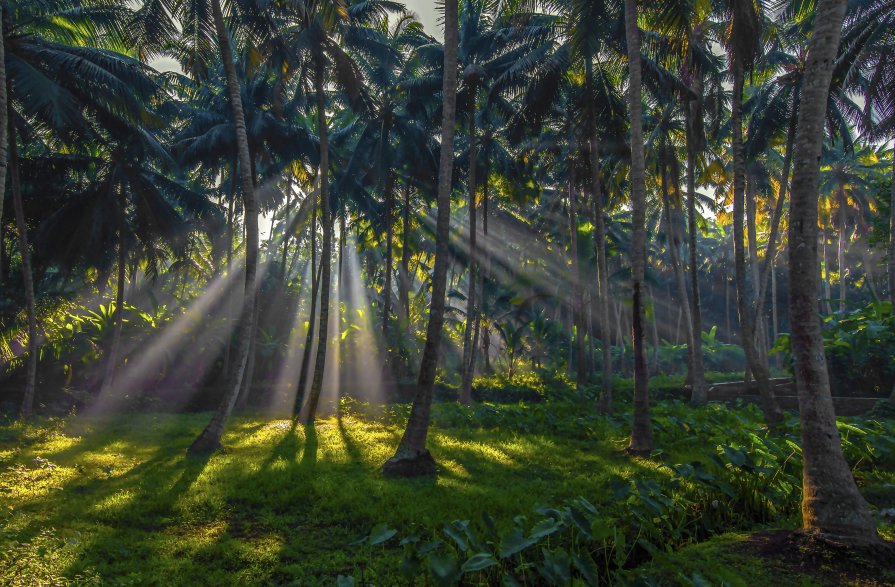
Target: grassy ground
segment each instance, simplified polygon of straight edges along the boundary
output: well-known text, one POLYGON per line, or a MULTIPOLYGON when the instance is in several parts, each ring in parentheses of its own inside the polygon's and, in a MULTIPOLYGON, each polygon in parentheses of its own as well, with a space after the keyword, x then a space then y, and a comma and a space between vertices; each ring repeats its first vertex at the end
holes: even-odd
MULTIPOLYGON (((347 417, 319 422, 313 434, 288 422, 238 417, 228 428, 224 451, 206 459, 185 457, 185 449, 208 419, 208 415, 128 415, 109 420, 72 419, 0 426, 0 552, 0 584, 102 583, 117 585, 161 585, 334 584, 337 575, 352 575, 372 585, 398 584, 401 550, 395 540, 374 547, 350 545, 381 521, 398 530, 400 535, 436 533, 450 520, 479 519, 487 511, 502 530, 511 527, 514 516, 530 513, 536 504, 554 504, 582 495, 598 506, 612 502, 612 494, 597 491, 611 478, 655 478, 670 475, 658 462, 623 457, 624 432, 616 429, 585 439, 470 428, 436 428, 431 435, 431 449, 443 469, 437 480, 385 480, 377 471, 398 444, 399 426, 347 417)), ((763 569, 753 554, 736 553, 737 564, 723 565, 718 572, 764 580, 787 576, 785 572, 763 569)), ((704 573, 707 549, 724 547, 727 536, 696 551, 682 551, 671 567, 704 573)), ((657 578, 666 572, 656 567, 657 578)))

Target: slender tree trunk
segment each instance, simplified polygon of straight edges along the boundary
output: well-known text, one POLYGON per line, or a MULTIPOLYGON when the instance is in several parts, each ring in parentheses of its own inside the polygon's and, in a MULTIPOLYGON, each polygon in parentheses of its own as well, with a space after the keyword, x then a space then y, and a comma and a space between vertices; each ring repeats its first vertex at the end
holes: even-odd
MULTIPOLYGON (((887 257, 888 255, 887 266, 888 278, 889 298, 892 305, 893 311, 895 311, 895 151, 893 151, 892 174, 892 178, 890 198, 890 222, 889 231, 890 229, 887 257)), ((895 390, 893 390, 893 396, 895 396, 895 390)))
POLYGON ((646 205, 645 182, 645 169, 642 124, 640 41, 637 20, 637 0, 625 0, 625 26, 629 73, 628 104, 631 121, 631 181, 632 203, 632 282, 633 286, 632 323, 632 335, 634 359, 634 413, 631 437, 627 449, 631 454, 647 455, 653 450, 653 440, 649 406, 648 372, 644 346, 644 327, 645 319, 644 294, 646 231, 645 222, 646 205))
POLYGON ((756 305, 756 309, 753 319, 757 321, 766 296, 769 276, 772 272, 773 263, 777 251, 776 247, 779 234, 779 227, 783 214, 785 199, 787 193, 791 168, 793 144, 795 139, 796 111, 794 111, 791 117, 787 135, 787 141, 785 149, 783 170, 780 182, 780 186, 776 203, 772 218, 768 241, 760 275, 756 305))
POLYGON ((13 121, 12 113, 8 111, 10 123, 8 127, 10 180, 19 247, 21 256, 28 327, 28 355, 26 363, 26 377, 24 394, 20 412, 21 419, 26 420, 32 416, 36 382, 36 374, 38 359, 37 325, 35 295, 29 242, 20 185, 16 131, 13 121))
MULTIPOLYGON (((5 190, 8 165, 8 127, 10 119, 10 107, 7 94, 8 88, 5 59, 5 40, 7 23, 9 19, 7 13, 8 7, 6 2, 1 2, 0 7, 0 227, 3 227, 3 211, 5 199, 5 190)), ((0 260, 0 282, 6 276, 4 260, 7 255, 1 255, 0 260)), ((0 239, 3 243, 5 249, 5 240, 0 229, 0 239)))
POLYGON ((667 163, 670 156, 670 148, 665 144, 664 149, 661 176, 661 187, 663 203, 665 210, 666 236, 668 250, 679 299, 679 329, 681 320, 683 318, 685 339, 687 344, 688 360, 688 371, 691 375, 690 379, 692 384, 693 365, 695 361, 694 353, 695 349, 693 326, 689 300, 684 272, 679 252, 676 226, 669 197, 667 171, 668 167, 667 163))
POLYGON ((613 377, 610 322, 610 298, 607 259, 606 258, 606 232, 604 214, 603 192, 600 178, 599 145, 595 131, 592 127, 590 135, 589 151, 591 168, 591 179, 593 214, 594 218, 595 241, 598 281, 597 285, 599 308, 599 315, 602 356, 602 371, 601 376, 602 386, 598 404, 598 412, 605 414, 613 413, 614 408, 613 403, 613 377))
POLYGON ((390 328, 393 262, 393 252, 394 226, 393 217, 394 199, 393 195, 394 179, 394 174, 388 169, 384 189, 385 193, 386 241, 385 246, 386 262, 383 291, 382 332, 386 347, 387 355, 391 365, 394 352, 394 338, 390 328))
MULTIPOLYGON (((225 380, 229 382, 231 367, 232 331, 232 291, 225 287, 229 292, 225 301, 226 307, 226 323, 227 327, 225 341, 225 349, 223 369, 225 380)), ((233 175, 233 188, 231 192, 231 198, 228 206, 227 227, 227 242, 226 263, 228 280, 231 278, 232 263, 234 208, 235 185, 236 171, 234 164, 233 175)))
POLYGON ((816 310, 817 290, 817 248, 819 161, 821 156, 826 105, 846 6, 846 0, 819 0, 813 33, 809 42, 807 63, 802 84, 802 98, 796 134, 792 198, 789 229, 789 262, 790 270, 789 299, 795 379, 799 398, 803 459, 803 527, 807 532, 849 543, 865 544, 879 542, 873 518, 866 502, 859 492, 842 452, 830 390, 819 317, 816 310))
POLYGON ((402 254, 400 268, 399 294, 405 319, 409 328, 410 314, 410 303, 409 299, 410 279, 410 273, 409 269, 411 256, 409 237, 411 220, 410 201, 410 185, 406 184, 404 194, 404 203, 402 227, 402 254))
MULTIPOLYGON (((316 246, 312 246, 312 271, 311 275, 312 283, 308 325, 297 387, 296 392, 293 414, 297 416, 300 414, 301 406, 303 402, 310 366, 311 356, 317 313, 317 303, 319 291, 320 277, 320 270, 315 270, 316 246)), ((313 225, 311 230, 317 230, 313 225)))
POLYGON ((839 314, 844 315, 846 311, 846 284, 845 277, 846 273, 845 262, 846 201, 847 202, 843 187, 840 185, 838 190, 839 208, 839 232, 838 237, 837 260, 839 275, 839 314))
POLYGON ((383 473, 390 476, 406 476, 429 475, 436 473, 435 463, 426 447, 434 383, 444 320, 447 267, 449 251, 450 223, 450 202, 454 152, 454 131, 456 107, 458 31, 458 0, 446 0, 444 4, 445 17, 444 68, 442 98, 443 104, 437 206, 435 261, 432 282, 432 295, 426 340, 421 361, 417 384, 417 392, 405 432, 395 454, 383 467, 383 473))
POLYGON ((254 312, 258 253, 258 214, 255 196, 251 161, 244 114, 231 44, 224 23, 220 0, 212 0, 213 20, 227 81, 227 87, 235 129, 245 222, 246 239, 245 250, 245 292, 241 315, 237 359, 237 375, 231 383, 212 420, 190 447, 188 453, 209 453, 218 449, 226 425, 237 399, 248 360, 251 338, 251 327, 254 312))
MULTIPOLYGON (((757 229, 757 195, 754 178, 747 179, 746 198, 746 219, 749 261, 749 268, 751 272, 753 292, 757 292, 760 276, 758 254, 757 229)), ((752 317, 755 336, 754 342, 758 353, 758 358, 764 368, 768 370, 766 332, 763 311, 764 307, 763 298, 760 302, 756 296, 755 305, 755 311, 752 317)))
POLYGON ((742 93, 744 74, 741 56, 733 55, 733 91, 731 104, 732 143, 734 175, 733 231, 735 262, 735 273, 737 305, 740 325, 740 341, 745 353, 748 367, 755 378, 758 385, 765 421, 770 425, 775 425, 782 421, 782 414, 769 381, 768 373, 762 364, 754 343, 755 339, 755 327, 750 315, 750 304, 747 296, 744 239, 745 204, 744 200, 745 178, 745 162, 742 131, 742 93))
POLYGON ((697 153, 701 139, 701 119, 697 114, 700 105, 695 100, 701 100, 702 81, 698 74, 695 77, 695 86, 698 98, 687 102, 685 107, 686 123, 687 167, 686 173, 687 191, 687 218, 689 261, 690 265, 689 269, 691 296, 690 301, 693 338, 693 358, 691 402, 695 404, 705 403, 708 398, 708 388, 706 384, 702 347, 701 295, 699 290, 697 237, 696 206, 697 195, 695 185, 695 172, 697 153))
MULTIPOLYGON (((477 153, 475 115, 475 100, 473 96, 469 112, 468 129, 470 138, 469 153, 468 189, 469 239, 469 260, 466 323, 464 332, 462 362, 462 374, 459 398, 460 404, 471 405, 471 390, 473 375, 471 371, 473 350, 472 334, 476 323, 477 267, 477 259, 476 240, 477 236, 476 201, 475 203, 477 185, 476 171, 477 153)), ((474 96, 475 91, 473 86, 471 90, 474 96)))
POLYGON ((329 319, 329 303, 331 284, 331 271, 333 220, 330 208, 329 185, 328 133, 325 107, 324 84, 324 65, 319 61, 316 65, 315 80, 315 88, 320 140, 320 165, 319 169, 321 208, 321 220, 323 228, 323 238, 321 254, 321 279, 319 295, 320 303, 318 344, 312 383, 307 402, 304 408, 304 420, 307 425, 313 425, 323 384, 327 350, 329 319))
POLYGON ((114 322, 112 339, 108 350, 102 390, 103 394, 110 391, 114 380, 123 326, 125 280, 127 262, 125 224, 125 213, 126 203, 123 186, 118 188, 116 212, 118 236, 118 264, 114 322))
POLYGON ((832 314, 832 309, 830 300, 832 299, 831 286, 831 281, 829 268, 828 247, 828 237, 826 224, 825 224, 822 232, 823 244, 823 263, 824 267, 823 276, 824 298, 823 302, 825 310, 825 314, 829 315, 832 314))
POLYGON ((287 259, 289 244, 292 235, 291 231, 292 223, 291 213, 292 191, 292 181, 293 177, 291 173, 287 176, 286 201, 286 208, 284 220, 284 229, 280 267, 280 282, 285 291, 286 280, 288 276, 287 271, 287 259))
POLYGON ((574 331, 574 351, 576 378, 576 385, 579 390, 587 384, 587 372, 585 364, 585 350, 583 308, 580 273, 579 267, 577 201, 573 179, 569 186, 569 228, 572 290, 571 295, 571 324, 574 331))

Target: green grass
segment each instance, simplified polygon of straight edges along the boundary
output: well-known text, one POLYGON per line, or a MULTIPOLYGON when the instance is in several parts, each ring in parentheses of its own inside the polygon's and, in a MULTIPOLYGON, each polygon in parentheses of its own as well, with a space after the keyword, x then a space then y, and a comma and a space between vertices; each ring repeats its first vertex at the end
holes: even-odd
POLYGON ((400 560, 400 549, 348 547, 358 536, 384 520, 404 533, 434 530, 455 519, 479 519, 486 510, 504 527, 519 513, 529 513, 536 504, 551 504, 583 494, 599 502, 593 492, 609 475, 632 476, 647 468, 659 476, 655 463, 625 459, 619 452, 624 439, 614 438, 598 443, 487 431, 433 431, 430 444, 443 470, 436 481, 383 479, 377 469, 390 456, 400 436, 398 427, 355 419, 325 420, 316 425, 316 444, 306 442, 306 431, 287 422, 237 418, 229 427, 224 442, 227 450, 208 459, 185 458, 185 449, 207 420, 208 414, 125 416, 109 422, 84 419, 0 430, 0 493, 4 548, 15 542, 40 548, 40 532, 50 531, 49 540, 67 541, 44 565, 49 576, 98 575, 110 584, 217 584, 287 583, 300 577, 304 584, 331 584, 337 575, 364 572, 366 577, 380 577, 376 584, 389 584, 400 560))
MULTIPOLYGON (((607 486, 613 478, 670 480, 671 471, 658 461, 627 458, 621 453, 627 439, 626 417, 610 420, 581 415, 582 405, 512 406, 502 409, 482 404, 471 410, 444 403, 437 407, 429 444, 443 471, 435 480, 385 480, 378 471, 398 443, 401 425, 349 416, 319 421, 313 435, 287 421, 245 417, 233 419, 224 438, 225 450, 208 458, 185 457, 186 449, 210 415, 123 415, 104 420, 79 417, 0 426, 0 585, 99 583, 114 585, 160 585, 335 584, 338 575, 353 575, 362 584, 388 585, 406 583, 399 570, 403 553, 396 540, 377 546, 351 544, 383 521, 403 535, 434 536, 451 520, 480 520, 487 511, 503 533, 512 528, 517 515, 533 516, 535 505, 557 505, 581 495, 601 509, 619 508, 607 486), (530 433, 532 428, 552 430, 551 435, 530 433)), ((658 558, 639 571, 671 584, 686 584, 690 576, 709 577, 709 584, 791 583, 783 573, 763 568, 760 559, 731 549, 732 533, 658 558)), ((678 404, 658 404, 656 415, 666 425, 657 438, 666 445, 662 457, 667 462, 689 462, 703 456, 744 422, 758 424, 757 411, 729 412, 718 406, 694 410, 678 404), (715 423, 714 436, 699 438, 668 423, 675 414, 715 423)), ((890 475, 876 476, 877 483, 893 481, 890 475)), ((784 526, 797 523, 788 519, 775 522, 784 526)))

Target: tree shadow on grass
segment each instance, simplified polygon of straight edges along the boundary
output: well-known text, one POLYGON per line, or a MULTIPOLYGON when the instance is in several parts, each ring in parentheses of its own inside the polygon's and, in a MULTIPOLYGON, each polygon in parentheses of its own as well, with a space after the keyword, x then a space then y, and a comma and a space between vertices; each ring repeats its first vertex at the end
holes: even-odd
POLYGON ((314 422, 304 425, 305 441, 300 464, 300 469, 305 472, 309 473, 316 470, 318 449, 319 445, 317 431, 314 422))

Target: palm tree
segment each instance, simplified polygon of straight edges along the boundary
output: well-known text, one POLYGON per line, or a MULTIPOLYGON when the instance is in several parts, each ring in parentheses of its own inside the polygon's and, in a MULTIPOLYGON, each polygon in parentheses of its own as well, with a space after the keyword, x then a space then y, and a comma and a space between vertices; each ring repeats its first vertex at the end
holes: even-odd
POLYGON ((732 16, 730 33, 727 39, 729 49, 730 69, 733 80, 730 115, 733 168, 733 229, 735 260, 735 277, 742 346, 746 355, 748 367, 755 377, 758 386, 766 422, 770 425, 777 425, 783 417, 770 384, 767 369, 761 360, 755 345, 756 330, 746 289, 746 273, 744 244, 746 161, 744 151, 742 114, 742 100, 745 72, 752 64, 759 50, 758 45, 760 38, 760 19, 751 0, 731 0, 729 10, 732 16))
POLYGON ((444 66, 443 70, 441 146, 439 166, 435 264, 433 272, 431 302, 427 333, 417 383, 417 390, 406 429, 394 456, 383 465, 383 473, 389 476, 409 476, 430 475, 436 473, 436 464, 426 446, 434 384, 444 317, 450 229, 450 200, 452 189, 454 130, 457 96, 458 2, 454 0, 446 0, 444 4, 444 66))
POLYGON ((624 0, 625 35, 627 46, 629 76, 628 97, 628 107, 630 118, 631 169, 630 178, 632 201, 632 240, 631 253, 632 275, 632 302, 634 369, 634 416, 631 436, 627 449, 631 453, 637 455, 647 455, 654 449, 649 407, 648 371, 645 352, 644 328, 645 322, 645 305, 644 294, 646 229, 645 224, 646 203, 645 182, 645 165, 642 124, 640 33, 637 22, 637 0, 624 0))
MULTIPOLYGON (((213 25, 227 82, 227 88, 236 136, 240 183, 245 221, 245 290, 239 327, 237 360, 237 375, 224 396, 213 418, 189 448, 188 453, 198 454, 213 452, 219 448, 224 429, 238 398, 249 357, 255 308, 258 249, 258 213, 245 117, 230 35, 225 25, 220 0, 210 0, 213 25)), ((195 22, 188 22, 183 31, 206 30, 209 23, 201 20, 201 16, 207 16, 205 0, 198 0, 195 5, 202 10, 191 9, 186 15, 195 22)), ((191 3, 195 0, 183 0, 184 3, 191 3)))
POLYGON ((818 283, 817 234, 819 178, 818 162, 822 154, 824 119, 846 4, 845 0, 819 0, 813 31, 809 44, 807 65, 804 76, 793 158, 793 182, 789 229, 789 307, 791 323, 791 341, 797 390, 799 399, 803 458, 803 527, 810 532, 841 542, 863 544, 879 542, 875 524, 866 502, 859 492, 842 452, 831 395, 817 306, 818 283))

